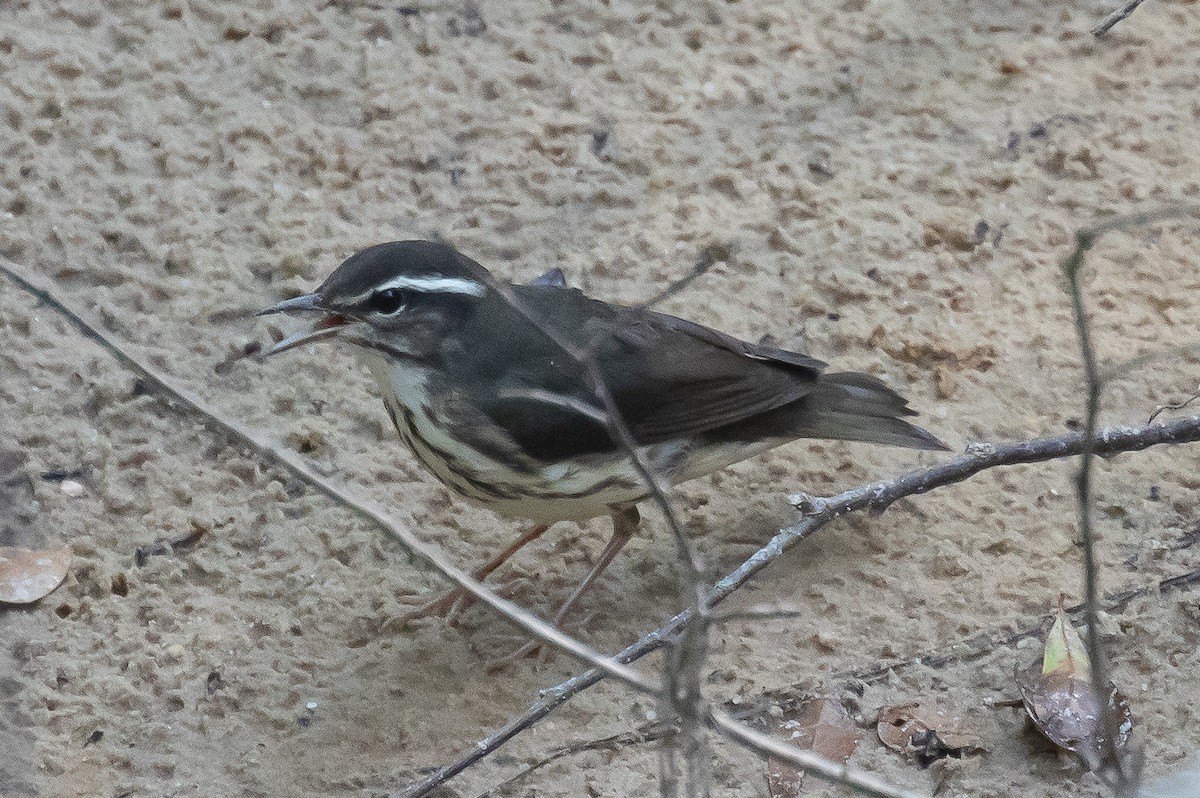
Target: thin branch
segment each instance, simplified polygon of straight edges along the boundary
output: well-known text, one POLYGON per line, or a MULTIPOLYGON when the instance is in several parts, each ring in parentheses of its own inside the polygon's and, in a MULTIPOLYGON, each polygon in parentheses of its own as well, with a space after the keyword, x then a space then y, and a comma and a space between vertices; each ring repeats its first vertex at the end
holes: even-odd
POLYGON ((1161 414, 1166 411, 1175 411, 1184 409, 1199 399, 1200 399, 1200 389, 1189 397, 1179 402, 1161 405, 1157 406, 1148 419, 1147 423, 1151 423, 1161 414))
POLYGON ((1126 775, 1117 750, 1113 711, 1108 700, 1108 662, 1104 654, 1099 625, 1099 576, 1095 552, 1095 533, 1092 521, 1091 479, 1094 461, 1092 439, 1097 428, 1102 384, 1092 343, 1090 327, 1079 280, 1086 254, 1094 245, 1097 234, 1087 229, 1076 234, 1076 247, 1064 265, 1068 283, 1086 383, 1085 418, 1082 432, 1088 442, 1082 451, 1076 482, 1076 493, 1083 554, 1084 582, 1084 616, 1086 628, 1086 646, 1091 667, 1092 687, 1100 705, 1101 761, 1115 767, 1117 792, 1122 795, 1127 793, 1126 775))
MULTIPOLYGON (((958 646, 949 654, 938 652, 911 657, 885 664, 876 663, 834 673, 830 678, 835 683, 851 680, 866 683, 874 683, 918 666, 935 670, 976 660, 1004 648, 1012 648, 1022 641, 1046 633, 1045 618, 1013 632, 994 632, 985 636, 977 636, 958 646)), ((550 748, 537 759, 480 794, 476 798, 494 798, 546 765, 558 760, 592 751, 616 752, 621 749, 659 740, 677 732, 677 727, 655 720, 625 732, 603 738, 587 740, 550 748)), ((736 706, 727 701, 724 707, 732 719, 745 723, 765 721, 774 706, 786 710, 811 686, 802 682, 764 690, 750 702, 740 701, 736 706)), ((1104 613, 1120 614, 1135 599, 1153 595, 1165 595, 1200 583, 1200 569, 1189 570, 1141 586, 1128 588, 1106 597, 1104 613)), ((718 613, 713 616, 714 623, 744 618, 757 620, 765 616, 752 611, 745 613, 718 613)), ((1067 615, 1077 620, 1082 615, 1083 603, 1066 609, 1067 615)), ((1185 542, 1171 549, 1190 547, 1197 540, 1189 535, 1185 542)))
POLYGON ((648 309, 679 293, 690 285, 694 281, 708 272, 716 263, 730 260, 732 253, 730 246, 720 244, 712 244, 701 250, 697 261, 688 273, 670 284, 663 290, 651 298, 639 304, 639 308, 648 309))
POLYGON ((517 785, 538 770, 560 759, 592 751, 617 752, 622 748, 660 740, 669 735, 677 732, 677 726, 659 721, 655 721, 633 730, 603 738, 584 741, 551 748, 540 758, 524 767, 518 772, 480 793, 476 798, 494 798, 500 795, 506 790, 517 785))
POLYGON ((1144 0, 1129 0, 1120 7, 1112 12, 1100 23, 1093 27, 1092 32, 1094 36, 1099 37, 1103 36, 1116 25, 1130 16, 1144 0))
POLYGON ((249 447, 261 457, 286 469, 328 497, 376 525, 406 550, 411 557, 421 561, 467 591, 478 600, 486 604, 507 620, 565 653, 579 658, 641 692, 658 695, 662 690, 657 683, 623 664, 610 659, 502 597, 452 564, 410 532, 389 520, 383 510, 371 503, 351 497, 330 481, 276 447, 262 436, 210 407, 194 393, 138 360, 110 336, 92 325, 77 312, 26 276, 17 264, 0 260, 0 273, 58 313, 86 336, 106 350, 126 368, 140 376, 148 387, 170 403, 175 403, 203 419, 212 429, 249 447))
MULTIPOLYGON (((833 679, 853 679, 868 683, 880 681, 893 674, 918 666, 939 669, 955 663, 973 660, 986 655, 997 648, 1010 647, 1025 639, 1032 638, 1045 633, 1046 623, 1044 618, 1015 632, 992 634, 977 642, 968 643, 967 649, 948 654, 940 653, 921 655, 889 664, 881 664, 864 669, 842 671, 833 674, 833 679)), ((1200 569, 1190 569, 1184 572, 1138 587, 1132 587, 1107 596, 1103 611, 1108 614, 1119 613, 1135 599, 1151 595, 1165 595, 1171 592, 1200 583, 1200 569)), ((1066 609, 1066 613, 1075 620, 1083 616, 1085 606, 1083 602, 1066 609)))
MULTIPOLYGON (((992 468, 1056 460, 1081 454, 1086 442, 1078 432, 1025 442, 974 446, 970 454, 889 480, 864 485, 825 499, 798 496, 793 500, 810 513, 800 524, 783 529, 735 570, 718 582, 707 594, 707 607, 715 606, 798 543, 841 515, 864 510, 881 512, 897 500, 957 483, 992 468)), ((491 754, 580 693, 602 681, 604 674, 592 668, 540 693, 541 698, 499 730, 480 741, 462 757, 437 769, 420 782, 410 785, 401 795, 405 798, 420 798, 491 754)), ((1094 453, 1106 457, 1120 453, 1140 451, 1158 445, 1200 442, 1200 415, 1164 424, 1101 430, 1094 438, 1094 453)), ((691 610, 684 610, 616 655, 615 660, 628 664, 664 646, 691 618, 691 610)))

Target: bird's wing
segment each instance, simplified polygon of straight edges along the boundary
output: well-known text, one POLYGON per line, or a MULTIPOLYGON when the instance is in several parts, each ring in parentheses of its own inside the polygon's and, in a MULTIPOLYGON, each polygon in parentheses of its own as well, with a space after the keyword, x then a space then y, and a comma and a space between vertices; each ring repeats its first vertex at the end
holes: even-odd
POLYGON ((639 443, 652 443, 727 426, 799 400, 812 391, 825 364, 806 356, 766 346, 750 344, 698 324, 662 314, 632 310, 616 332, 599 343, 597 362, 618 408, 639 443))
MULTIPOLYGON (((812 391, 825 364, 807 356, 740 340, 695 323, 658 313, 600 303, 573 289, 516 286, 517 299, 539 324, 574 349, 588 352, 634 440, 643 445, 684 437, 738 422, 798 400, 812 391)), ((599 451, 613 447, 603 420, 594 416, 602 408, 588 384, 586 370, 542 333, 503 342, 503 356, 508 364, 486 390, 477 391, 482 410, 531 455, 543 460, 555 460, 571 452, 599 451)))

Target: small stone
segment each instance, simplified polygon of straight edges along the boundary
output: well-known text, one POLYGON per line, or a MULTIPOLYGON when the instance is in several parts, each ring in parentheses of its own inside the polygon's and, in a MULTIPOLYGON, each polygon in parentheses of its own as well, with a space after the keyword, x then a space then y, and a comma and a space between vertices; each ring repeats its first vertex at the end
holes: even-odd
POLYGON ((60 490, 65 494, 73 498, 81 496, 85 491, 84 485, 78 481, 67 479, 60 482, 60 490))

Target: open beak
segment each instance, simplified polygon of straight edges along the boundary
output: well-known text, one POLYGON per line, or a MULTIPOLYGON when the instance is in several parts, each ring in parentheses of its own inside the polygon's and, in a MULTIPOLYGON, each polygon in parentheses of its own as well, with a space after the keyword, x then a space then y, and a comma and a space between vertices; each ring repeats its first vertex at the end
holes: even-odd
POLYGON ((313 323, 309 330, 302 330, 285 337, 268 350, 267 355, 277 354, 303 344, 336 336, 341 330, 354 321, 351 317, 326 310, 320 306, 317 294, 307 294, 283 301, 271 307, 258 312, 257 316, 279 313, 294 313, 315 312, 325 314, 313 323))

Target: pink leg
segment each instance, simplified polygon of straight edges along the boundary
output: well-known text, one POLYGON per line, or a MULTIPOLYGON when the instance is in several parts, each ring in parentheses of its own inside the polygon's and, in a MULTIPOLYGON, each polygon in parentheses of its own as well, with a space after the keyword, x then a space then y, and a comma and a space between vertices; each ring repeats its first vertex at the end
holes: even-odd
MULTIPOLYGON (((563 619, 577 601, 591 586, 628 542, 638 528, 640 516, 635 507, 614 509, 612 513, 613 534, 596 563, 588 574, 558 609, 554 617, 554 625, 561 628, 563 619)), ((543 643, 535 639, 526 644, 512 654, 490 664, 487 670, 492 671, 498 670, 518 660, 532 655, 538 651, 543 643)))
MULTIPOLYGON (((473 604, 476 599, 461 587, 456 587, 434 600, 411 611, 397 620, 401 626, 413 620, 434 615, 448 616, 464 610, 473 604)), ((534 525, 519 538, 485 564, 474 571, 473 576, 478 581, 482 581, 521 549, 538 538, 548 530, 550 525, 534 525)))
POLYGON ((636 531, 641 517, 635 507, 624 508, 612 512, 613 534, 595 565, 570 596, 559 608, 554 617, 554 625, 560 627, 563 619, 577 601, 591 586, 628 542, 636 531))

